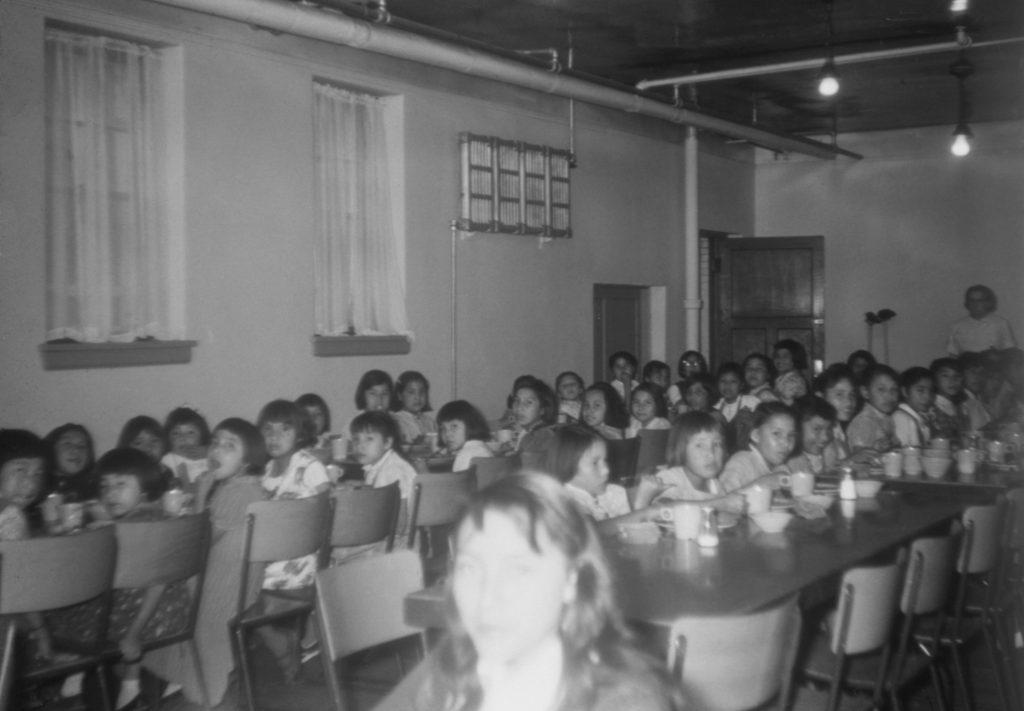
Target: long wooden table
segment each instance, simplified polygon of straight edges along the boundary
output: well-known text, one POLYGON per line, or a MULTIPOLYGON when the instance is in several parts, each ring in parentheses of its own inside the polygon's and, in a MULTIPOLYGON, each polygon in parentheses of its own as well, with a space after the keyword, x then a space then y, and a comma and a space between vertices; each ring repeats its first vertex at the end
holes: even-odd
MULTIPOLYGON (((704 550, 691 541, 683 542, 664 535, 653 545, 627 544, 617 540, 609 543, 609 552, 619 586, 618 594, 626 619, 661 626, 683 616, 733 614, 755 610, 859 564, 889 554, 912 539, 957 517, 968 503, 928 493, 883 491, 875 500, 859 500, 854 517, 843 516, 838 503, 832 506, 826 519, 808 520, 795 518, 782 534, 765 534, 744 518, 733 528, 722 531, 720 546, 704 550)), ((423 628, 443 628, 443 589, 437 585, 406 597, 405 618, 409 624, 423 628)))

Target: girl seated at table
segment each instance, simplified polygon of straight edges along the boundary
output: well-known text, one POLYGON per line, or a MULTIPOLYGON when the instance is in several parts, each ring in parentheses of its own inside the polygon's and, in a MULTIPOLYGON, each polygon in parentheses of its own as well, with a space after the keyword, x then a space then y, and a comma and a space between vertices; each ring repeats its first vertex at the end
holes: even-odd
POLYGON ((965 397, 963 390, 963 371, 960 362, 954 358, 938 358, 929 365, 935 380, 935 396, 932 427, 932 436, 955 440, 965 428, 966 420, 960 409, 965 397))
MULTIPOLYGON (((357 385, 354 399, 357 410, 356 416, 367 411, 389 411, 394 387, 392 377, 383 370, 374 369, 366 372, 362 375, 357 385)), ((344 431, 347 436, 351 436, 352 417, 346 426, 344 431)))
POLYGON ((713 407, 719 413, 724 424, 726 453, 730 454, 741 448, 745 448, 749 442, 749 435, 754 410, 761 401, 754 396, 743 393, 744 377, 742 366, 735 362, 727 362, 718 367, 716 384, 720 398, 713 407))
POLYGON ((849 424, 846 434, 852 454, 859 453, 870 453, 873 459, 880 453, 888 451, 896 445, 894 426, 892 415, 899 402, 899 377, 895 370, 883 364, 878 364, 868 369, 864 376, 864 383, 859 389, 865 402, 862 408, 849 424))
POLYGON ((617 351, 610 356, 608 360, 609 375, 611 376, 611 385, 625 401, 629 401, 632 390, 640 384, 634 378, 638 368, 638 361, 634 355, 626 351, 617 351))
POLYGON ((523 457, 524 465, 534 466, 543 459, 553 439, 553 430, 557 417, 557 406, 555 394, 546 383, 535 378, 531 378, 519 385, 515 392, 512 407, 515 414, 516 449, 523 457))
POLYGON ((429 383, 423 374, 414 370, 401 373, 395 382, 394 401, 391 406, 392 414, 398 426, 402 443, 411 444, 422 442, 427 434, 436 434, 438 429, 429 400, 429 383))
POLYGON ((774 486, 774 481, 766 478, 775 473, 786 473, 785 463, 795 446, 797 429, 797 415, 791 408, 779 402, 762 402, 755 410, 749 448, 733 454, 728 460, 720 478, 724 490, 729 492, 737 490, 763 479, 769 485, 774 486))
POLYGON ((371 486, 379 488, 398 481, 404 507, 398 524, 396 537, 405 536, 405 505, 411 495, 413 480, 417 473, 415 469, 403 456, 401 452, 396 446, 399 440, 399 434, 396 422, 385 412, 367 412, 357 416, 352 425, 354 455, 364 470, 364 481, 371 486))
POLYGON ((684 412, 697 411, 713 413, 717 395, 714 378, 708 374, 699 374, 689 377, 682 385, 682 399, 677 407, 677 414, 681 416, 684 412))
POLYGON ((313 424, 314 433, 316 437, 315 448, 326 448, 331 446, 331 414, 328 405, 320 395, 310 392, 299 396, 296 400, 296 404, 305 409, 313 424))
POLYGON ((819 476, 835 466, 834 451, 829 448, 836 422, 836 409, 820 397, 809 395, 797 399, 794 408, 799 416, 800 428, 799 444, 794 455, 787 461, 787 466, 791 472, 806 472, 819 476))
POLYGON ((168 450, 161 459, 161 463, 170 470, 181 487, 194 492, 194 481, 207 469, 207 449, 210 438, 209 426, 204 417, 196 410, 186 407, 178 407, 171 411, 166 418, 163 429, 168 443, 168 450))
POLYGON ((129 419, 122 428, 117 441, 117 448, 132 448, 143 452, 160 464, 166 487, 170 487, 176 481, 176 474, 170 469, 162 464, 161 460, 168 449, 165 433, 161 424, 154 418, 142 414, 129 419))
POLYGON ((725 437, 724 428, 719 418, 707 412, 691 411, 680 416, 672 426, 667 447, 667 466, 654 475, 658 492, 655 500, 660 502, 666 500, 674 501, 683 500, 710 501, 716 508, 734 513, 743 513, 743 498, 738 495, 727 495, 718 479, 722 472, 725 459, 725 437))
POLYGON ((376 708, 380 711, 417 708, 468 711, 472 709, 545 709, 549 711, 670 711, 683 708, 680 690, 670 679, 663 664, 642 654, 633 644, 614 595, 613 578, 598 535, 555 479, 542 474, 514 474, 475 494, 457 527, 453 542, 453 567, 446 586, 449 633, 423 662, 376 708))
POLYGON ((99 497, 99 481, 93 472, 94 460, 94 446, 92 436, 82 424, 68 423, 55 428, 47 435, 44 441, 50 456, 51 468, 44 494, 57 493, 63 497, 65 502, 82 502, 99 497))
POLYGON ((931 439, 931 420, 933 416, 934 393, 934 377, 929 369, 918 366, 909 368, 902 373, 899 380, 902 401, 892 415, 895 439, 900 446, 927 446, 931 439))
POLYGON ((582 394, 585 387, 582 377, 573 371, 565 371, 556 376, 555 387, 558 399, 558 424, 575 423, 580 420, 582 407, 582 394))
POLYGON ((438 412, 437 421, 443 446, 449 454, 455 457, 452 471, 461 471, 467 469, 475 458, 495 456, 485 443, 490 439, 489 427, 482 413, 466 400, 457 400, 445 404, 438 412))
POLYGON ((626 438, 637 436, 641 429, 668 429, 671 425, 666 416, 664 396, 661 390, 652 384, 648 383, 643 383, 634 388, 631 394, 630 405, 631 418, 625 433, 626 438))
POLYGON ((620 523, 635 523, 655 520, 657 512, 649 507, 652 500, 661 488, 650 478, 643 479, 635 494, 632 506, 624 487, 610 482, 606 441, 592 430, 578 426, 566 426, 556 430, 554 446, 549 450, 545 470, 564 484, 567 491, 583 513, 593 520, 601 533, 615 535, 620 523))
POLYGON ((744 381, 746 385, 746 393, 757 398, 762 402, 778 400, 772 389, 772 384, 775 378, 775 372, 773 363, 767 356, 761 353, 752 353, 747 355, 743 362, 744 381))
POLYGON ((791 370, 776 379, 775 388, 774 392, 778 399, 785 404, 792 407, 797 399, 802 397, 808 394, 808 389, 807 382, 801 372, 797 370, 791 370))
POLYGON ((681 354, 677 364, 677 372, 680 379, 677 383, 669 386, 667 393, 669 408, 675 410, 677 414, 681 414, 685 410, 678 409, 683 398, 683 386, 685 381, 694 376, 709 373, 708 363, 703 354, 694 350, 687 350, 681 354))
POLYGON ((856 378, 848 366, 842 363, 836 363, 829 366, 815 381, 815 392, 836 409, 836 422, 833 428, 832 441, 826 448, 826 458, 838 464, 866 461, 872 457, 870 452, 862 453, 852 456, 847 436, 847 428, 860 407, 859 393, 856 378))
POLYGON ((877 360, 871 352, 866 350, 855 350, 847 358, 846 364, 853 376, 855 382, 859 383, 867 369, 877 364, 877 360))
POLYGON ((624 429, 629 425, 629 416, 623 403, 616 390, 609 384, 605 382, 598 382, 593 384, 584 391, 583 404, 581 414, 581 423, 593 430, 606 439, 623 439, 624 429))
POLYGON ((809 364, 805 347, 800 343, 792 339, 782 339, 773 345, 772 362, 775 372, 774 388, 778 392, 778 379, 793 371, 802 374, 808 372, 809 364))

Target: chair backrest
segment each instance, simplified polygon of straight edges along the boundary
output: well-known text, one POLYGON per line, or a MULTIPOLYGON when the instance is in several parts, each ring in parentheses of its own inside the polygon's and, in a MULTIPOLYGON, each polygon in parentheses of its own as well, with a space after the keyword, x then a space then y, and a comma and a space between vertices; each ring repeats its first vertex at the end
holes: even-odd
POLYGON ((466 502, 475 490, 476 483, 474 467, 468 469, 449 473, 431 473, 418 475, 414 478, 410 506, 408 547, 414 546, 417 529, 421 527, 437 526, 456 522, 461 513, 466 502))
POLYGON ((957 573, 966 574, 987 573, 995 568, 999 556, 1003 506, 999 504, 983 506, 972 506, 967 508, 961 516, 964 527, 963 541, 957 563, 957 573))
POLYGON ((761 706, 787 688, 795 656, 801 619, 796 597, 792 596, 766 609, 743 615, 683 618, 673 622, 669 638, 669 666, 682 680, 684 691, 694 708, 722 711, 749 709, 761 706))
POLYGON ((110 590, 116 563, 117 545, 114 526, 106 526, 72 535, 0 542, 0 614, 10 614, 49 610, 79 603, 96 597, 110 590))
POLYGON ((476 457, 470 461, 475 470, 476 482, 476 489, 480 490, 520 469, 521 465, 521 459, 517 453, 506 457, 476 457))
POLYGON ((138 588, 184 580, 203 573, 209 545, 209 520, 207 511, 203 513, 150 522, 118 522, 115 526, 118 550, 113 587, 119 589, 138 588))
POLYGON ((636 466, 636 472, 640 474, 652 473, 657 467, 667 462, 667 449, 669 436, 671 431, 667 429, 656 430, 652 429, 641 429, 638 436, 640 440, 636 466))
POLYGON ((318 620, 321 630, 322 653, 332 662, 352 653, 386 642, 419 633, 420 629, 406 624, 404 617, 405 597, 423 587, 422 563, 419 555, 410 550, 399 550, 391 553, 357 559, 340 566, 324 569, 317 574, 316 589, 318 620))
POLYGON ((879 649, 887 642, 896 608, 900 585, 902 566, 899 562, 881 566, 852 568, 843 574, 841 582, 839 605, 832 630, 831 651, 835 654, 855 655, 879 649))
POLYGON ((636 437, 619 440, 607 440, 607 459, 610 472, 610 480, 615 482, 634 477, 637 470, 637 461, 640 445, 640 438, 636 437))
POLYGON ((1010 548, 1017 549, 1024 547, 1024 488, 1010 489, 1006 494, 1006 528, 1005 545, 1010 548))
POLYGON ((944 608, 949 598, 956 551, 956 538, 950 535, 935 537, 918 538, 910 545, 908 568, 900 601, 900 610, 906 615, 921 615, 934 613, 944 608))
POLYGON ((273 500, 250 503, 247 509, 244 560, 253 563, 263 563, 293 559, 320 552, 329 533, 331 501, 327 493, 303 499, 273 500))
POLYGON ((401 501, 400 483, 396 481, 386 486, 377 488, 365 486, 360 488, 348 487, 337 488, 332 493, 334 504, 333 523, 331 527, 330 542, 331 547, 364 545, 387 539, 387 551, 392 550, 401 501))
POLYGON ((16 626, 14 618, 0 619, 0 709, 9 709, 9 700, 14 674, 14 667, 16 626))

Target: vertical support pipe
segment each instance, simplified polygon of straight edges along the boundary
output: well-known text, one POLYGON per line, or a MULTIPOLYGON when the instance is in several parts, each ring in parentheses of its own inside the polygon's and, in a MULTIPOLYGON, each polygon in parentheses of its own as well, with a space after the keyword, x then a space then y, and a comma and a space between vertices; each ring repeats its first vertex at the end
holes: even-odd
POLYGON ((457 263, 458 222, 452 219, 450 226, 451 243, 450 248, 450 317, 451 331, 450 354, 450 401, 457 400, 457 273, 456 269, 457 263))
POLYGON ((685 265, 684 276, 684 296, 685 328, 684 337, 685 349, 701 351, 700 313, 702 304, 700 297, 698 196, 698 141, 696 128, 687 126, 684 145, 684 252, 685 265))

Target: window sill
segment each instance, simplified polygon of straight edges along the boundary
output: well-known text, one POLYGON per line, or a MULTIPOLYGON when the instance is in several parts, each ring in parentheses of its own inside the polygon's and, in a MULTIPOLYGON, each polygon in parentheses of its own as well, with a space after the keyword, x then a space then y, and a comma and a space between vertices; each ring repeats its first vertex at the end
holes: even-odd
POLYGON ((45 370, 108 368, 189 363, 197 342, 192 340, 179 341, 140 341, 128 343, 48 343, 40 345, 39 349, 45 370))
POLYGON ((341 336, 333 337, 315 336, 312 339, 314 357, 328 357, 382 355, 403 355, 411 352, 411 341, 405 336, 341 336))

